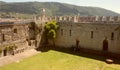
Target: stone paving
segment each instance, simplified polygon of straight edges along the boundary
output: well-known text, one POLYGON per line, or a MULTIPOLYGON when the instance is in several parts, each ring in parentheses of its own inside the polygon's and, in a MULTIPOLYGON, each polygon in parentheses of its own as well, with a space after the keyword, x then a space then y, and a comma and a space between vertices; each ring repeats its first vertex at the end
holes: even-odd
POLYGON ((34 55, 38 53, 39 53, 41 52, 34 50, 36 49, 29 49, 31 50, 27 50, 21 53, 13 55, 2 57, 0 57, 0 66, 3 66, 9 64, 13 62, 18 62, 25 58, 27 58, 34 55))

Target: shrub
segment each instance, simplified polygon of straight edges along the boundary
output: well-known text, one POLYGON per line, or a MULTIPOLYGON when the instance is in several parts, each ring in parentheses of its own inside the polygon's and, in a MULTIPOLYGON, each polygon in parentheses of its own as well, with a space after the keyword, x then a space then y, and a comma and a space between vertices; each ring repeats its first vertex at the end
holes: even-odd
POLYGON ((14 49, 17 49, 18 48, 14 43, 13 47, 14 45, 14 49))
POLYGON ((18 48, 17 47, 15 44, 11 44, 10 46, 9 44, 9 51, 11 51, 18 48))
POLYGON ((7 46, 6 45, 5 50, 9 51, 9 46, 7 46))
POLYGON ((14 48, 11 44, 9 47, 9 51, 12 51, 14 48))

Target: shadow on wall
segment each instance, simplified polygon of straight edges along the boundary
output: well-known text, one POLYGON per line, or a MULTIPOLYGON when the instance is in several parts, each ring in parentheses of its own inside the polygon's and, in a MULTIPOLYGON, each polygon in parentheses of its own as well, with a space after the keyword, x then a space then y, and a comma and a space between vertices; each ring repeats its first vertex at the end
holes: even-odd
POLYGON ((38 47, 41 47, 45 45, 46 43, 46 38, 44 32, 42 31, 40 36, 42 37, 39 39, 39 43, 38 47))
MULTIPOLYGON (((106 62, 106 59, 111 59, 115 62, 112 63, 116 64, 120 64, 120 59, 109 56, 106 54, 112 54, 110 53, 109 53, 101 51, 97 51, 86 49, 84 49, 82 48, 76 51, 73 50, 73 48, 67 48, 57 47, 47 46, 43 46, 39 48, 36 49, 39 51, 44 52, 48 52, 49 50, 53 50, 65 53, 72 54, 73 55, 85 57, 93 59, 98 60, 105 62, 106 62), (96 54, 96 52, 97 52, 97 53, 96 54)), ((116 56, 118 56, 117 54, 116 56)))

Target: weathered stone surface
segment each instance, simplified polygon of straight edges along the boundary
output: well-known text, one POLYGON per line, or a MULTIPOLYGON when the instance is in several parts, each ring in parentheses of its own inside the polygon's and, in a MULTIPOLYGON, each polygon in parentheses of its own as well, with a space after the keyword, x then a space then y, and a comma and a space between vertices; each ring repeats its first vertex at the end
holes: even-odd
MULTIPOLYGON (((27 38, 28 39, 30 40, 30 37, 35 35, 32 35, 35 33, 33 32, 29 32, 35 29, 30 29, 29 26, 31 23, 32 22, 2 22, 4 23, 0 22, 0 47, 3 51, 2 53, 4 57, 5 55, 6 57, 5 53, 4 49, 5 50, 6 47, 9 47, 9 45, 14 44, 17 46, 17 49, 23 48, 23 49, 27 47, 30 47, 28 44, 27 38)), ((32 46, 34 46, 34 43, 32 43, 32 46)), ((7 52, 6 53, 10 54, 11 53, 7 52)), ((23 50, 22 50, 20 51, 25 51, 23 50)))
POLYGON ((77 22, 79 23, 69 22, 59 22, 60 29, 58 31, 57 38, 55 42, 56 42, 56 45, 65 47, 69 47, 76 46, 76 41, 78 38, 79 42, 79 46, 83 48, 96 50, 100 50, 103 51, 103 42, 105 39, 106 38, 107 38, 108 46, 107 50, 105 50, 111 52, 116 53, 120 53, 119 49, 120 51, 120 23, 112 23, 92 22, 88 23, 84 22, 85 23, 77 22))

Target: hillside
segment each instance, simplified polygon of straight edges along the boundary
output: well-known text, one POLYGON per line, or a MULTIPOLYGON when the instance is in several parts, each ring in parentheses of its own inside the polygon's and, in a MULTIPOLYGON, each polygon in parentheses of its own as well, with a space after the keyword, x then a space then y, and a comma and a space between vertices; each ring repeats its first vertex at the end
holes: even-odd
POLYGON ((11 3, 1 2, 0 0, 0 12, 8 12, 6 13, 10 12, 15 13, 30 14, 41 14, 41 9, 43 8, 47 9, 46 10, 47 15, 61 15, 59 16, 64 15, 77 15, 79 12, 79 14, 85 16, 83 15, 88 16, 97 16, 95 15, 102 16, 116 16, 120 15, 120 14, 116 13, 112 11, 101 8, 95 7, 91 7, 77 6, 63 3, 51 2, 23 2, 11 3))

